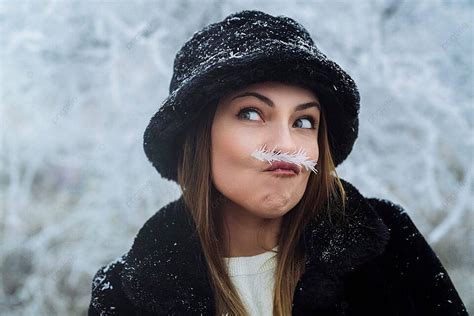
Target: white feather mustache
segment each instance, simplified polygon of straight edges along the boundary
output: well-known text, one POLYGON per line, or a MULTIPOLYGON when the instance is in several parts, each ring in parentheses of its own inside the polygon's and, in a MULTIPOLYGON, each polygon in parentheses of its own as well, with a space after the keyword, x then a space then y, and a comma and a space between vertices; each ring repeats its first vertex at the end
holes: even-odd
POLYGON ((266 145, 265 145, 251 153, 251 156, 259 160, 263 161, 267 161, 272 165, 272 161, 279 161, 291 163, 301 166, 317 174, 317 169, 314 167, 317 165, 317 161, 308 158, 305 151, 301 148, 293 153, 283 153, 280 151, 274 152, 275 147, 273 150, 269 151, 266 149, 266 145))

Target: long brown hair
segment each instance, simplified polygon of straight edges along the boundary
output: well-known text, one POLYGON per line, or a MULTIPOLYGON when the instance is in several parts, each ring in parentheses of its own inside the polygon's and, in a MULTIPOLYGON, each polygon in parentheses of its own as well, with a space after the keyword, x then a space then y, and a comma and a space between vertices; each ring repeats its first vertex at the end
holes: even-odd
MULTIPOLYGON (((224 255, 223 230, 221 226, 222 220, 219 212, 215 211, 225 198, 213 185, 211 177, 211 128, 218 101, 209 105, 186 131, 183 137, 183 149, 179 157, 178 166, 178 182, 182 190, 184 201, 192 213, 208 267, 209 275, 214 292, 216 305, 216 315, 248 315, 242 302, 232 282, 227 273, 227 268, 223 260, 224 255)), ((306 189, 302 198, 295 207, 284 215, 279 233, 273 304, 273 315, 290 315, 295 287, 305 268, 305 254, 303 245, 300 238, 305 226, 316 213, 324 212, 330 219, 337 207, 331 207, 332 203, 342 202, 342 211, 345 207, 346 194, 336 172, 331 153, 327 131, 327 123, 324 112, 324 105, 322 103, 318 135, 319 157, 317 168, 317 174, 311 173, 309 177, 306 189)))

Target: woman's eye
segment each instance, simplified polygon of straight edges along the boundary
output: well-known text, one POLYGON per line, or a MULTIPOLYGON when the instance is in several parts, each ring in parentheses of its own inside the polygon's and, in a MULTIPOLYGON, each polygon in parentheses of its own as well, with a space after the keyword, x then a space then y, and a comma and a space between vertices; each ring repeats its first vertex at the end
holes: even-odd
POLYGON ((241 109, 237 115, 237 117, 250 120, 258 119, 259 113, 257 109, 246 107, 248 108, 245 108, 241 109), (253 119, 249 118, 251 117, 255 118, 253 119), (253 115, 252 114, 252 113, 257 113, 253 115))
MULTIPOLYGON (((246 120, 258 120, 260 115, 260 111, 254 108, 250 107, 245 107, 240 110, 237 115, 238 118, 246 120)), ((302 123, 295 123, 298 127, 306 129, 315 129, 315 120, 311 117, 301 117, 303 118, 299 118, 296 122, 304 122, 302 123), (305 121, 307 122, 309 123, 305 123, 305 121)))
POLYGON ((305 120, 310 123, 304 123, 300 124, 294 123, 297 124, 298 126, 299 127, 311 129, 315 128, 314 125, 314 119, 310 117, 304 117, 299 119, 295 122, 304 122, 305 120))

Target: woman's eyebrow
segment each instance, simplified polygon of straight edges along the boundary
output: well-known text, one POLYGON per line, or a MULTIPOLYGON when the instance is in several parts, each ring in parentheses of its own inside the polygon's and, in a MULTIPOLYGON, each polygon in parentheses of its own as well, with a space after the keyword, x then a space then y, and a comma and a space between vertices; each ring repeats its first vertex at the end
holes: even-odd
MULTIPOLYGON (((245 92, 243 93, 238 95, 232 98, 232 100, 233 100, 237 98, 249 96, 253 96, 259 99, 269 106, 274 108, 274 103, 267 97, 261 94, 254 92, 245 92)), ((301 111, 311 107, 316 107, 320 110, 320 105, 319 103, 314 101, 315 102, 311 102, 300 104, 295 107, 295 111, 301 111)))

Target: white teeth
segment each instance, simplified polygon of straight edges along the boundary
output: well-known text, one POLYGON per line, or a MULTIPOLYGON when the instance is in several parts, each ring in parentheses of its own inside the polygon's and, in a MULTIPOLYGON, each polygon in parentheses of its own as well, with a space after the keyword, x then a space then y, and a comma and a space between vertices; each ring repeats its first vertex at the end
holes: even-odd
POLYGON ((268 161, 271 165, 273 161, 279 161, 291 163, 295 164, 299 166, 302 166, 306 168, 306 170, 310 170, 315 173, 317 173, 315 166, 317 165, 317 161, 309 159, 306 154, 306 153, 301 147, 299 151, 292 153, 288 153, 274 152, 274 149, 270 151, 266 150, 266 146, 265 145, 259 149, 254 151, 251 156, 259 160, 264 161, 268 161))

